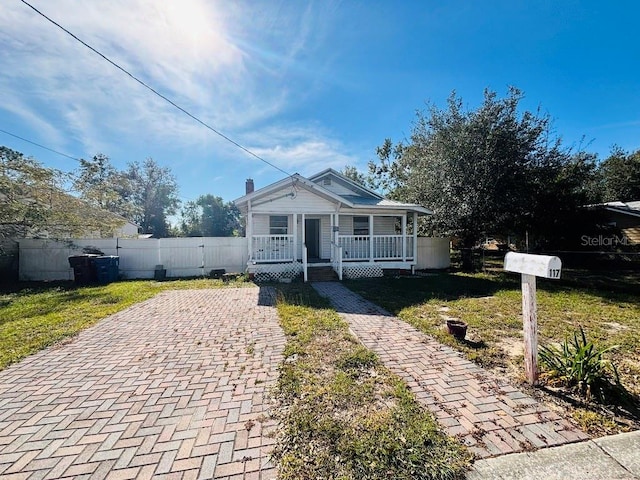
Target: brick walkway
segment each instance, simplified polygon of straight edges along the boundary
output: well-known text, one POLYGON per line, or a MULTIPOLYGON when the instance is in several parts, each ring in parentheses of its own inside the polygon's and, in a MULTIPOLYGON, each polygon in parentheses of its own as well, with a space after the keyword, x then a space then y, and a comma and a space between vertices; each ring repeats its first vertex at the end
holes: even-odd
POLYGON ((383 363, 407 382, 418 399, 431 411, 448 434, 459 437, 478 457, 487 457, 580 441, 589 438, 532 398, 473 363, 463 358, 461 354, 429 337, 338 283, 314 283, 314 288, 322 295, 329 298, 336 309, 349 324, 352 331, 365 346, 376 352, 383 363))
POLYGON ((254 288, 166 292, 117 314, 82 332, 67 343, 42 351, 0 372, 0 477, 4 479, 83 478, 129 479, 164 478, 268 479, 276 476, 268 460, 268 451, 274 440, 264 435, 274 426, 266 419, 265 391, 275 380, 285 341, 272 303, 274 291, 254 288))

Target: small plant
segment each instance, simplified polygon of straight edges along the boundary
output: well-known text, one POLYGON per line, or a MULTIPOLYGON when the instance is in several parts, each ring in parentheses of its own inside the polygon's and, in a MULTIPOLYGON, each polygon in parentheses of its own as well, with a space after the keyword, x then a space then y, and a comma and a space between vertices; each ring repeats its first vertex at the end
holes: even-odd
POLYGON ((540 362, 546 367, 551 378, 557 378, 568 387, 577 389, 578 393, 589 400, 594 397, 600 401, 605 401, 609 393, 625 391, 620 382, 618 372, 615 365, 610 361, 604 358, 604 354, 618 347, 617 346, 601 347, 587 340, 584 330, 580 325, 580 331, 574 333, 572 340, 566 339, 559 347, 551 345, 541 347, 539 353, 540 362))

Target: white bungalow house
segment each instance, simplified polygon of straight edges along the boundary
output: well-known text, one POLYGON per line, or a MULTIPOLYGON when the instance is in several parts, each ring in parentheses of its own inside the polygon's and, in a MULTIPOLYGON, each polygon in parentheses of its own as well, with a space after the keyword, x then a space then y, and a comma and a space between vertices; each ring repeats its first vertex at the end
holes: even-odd
POLYGON ((432 212, 419 205, 398 202, 384 198, 330 168, 308 178, 296 174, 265 187, 254 191, 253 180, 247 180, 246 195, 234 201, 246 219, 246 234, 248 238, 247 271, 262 280, 288 278, 302 274, 306 282, 312 268, 331 267, 339 279, 382 275, 384 269, 398 269, 411 270, 416 265, 417 251, 417 220, 419 215, 427 215, 432 212))

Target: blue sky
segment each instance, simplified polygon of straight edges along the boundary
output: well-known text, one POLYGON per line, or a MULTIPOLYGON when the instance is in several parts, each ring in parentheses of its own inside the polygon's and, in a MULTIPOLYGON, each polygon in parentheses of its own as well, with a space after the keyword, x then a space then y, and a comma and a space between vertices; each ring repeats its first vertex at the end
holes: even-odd
MULTIPOLYGON (((521 106, 531 110, 539 107, 553 117, 555 130, 567 146, 581 147, 605 157, 614 143, 628 150, 640 149, 640 42, 636 36, 640 5, 637 1, 348 1, 342 2, 167 0, 29 0, 36 7, 119 64, 209 124, 289 173, 312 174, 328 167, 339 169, 348 164, 364 169, 385 137, 397 141, 409 136, 415 113, 429 101, 441 106, 454 89, 471 109, 477 107, 487 86, 503 96, 511 84, 527 95, 521 106)), ((282 178, 283 174, 234 147, 158 98, 16 0, 2 0, 0 12, 0 128, 75 157, 89 157, 101 151, 120 169, 129 161, 151 157, 174 172, 184 201, 209 192, 230 201, 244 193, 244 179, 253 177, 258 188, 282 178)), ((0 133, 0 143, 62 170, 74 170, 76 162, 0 133)))

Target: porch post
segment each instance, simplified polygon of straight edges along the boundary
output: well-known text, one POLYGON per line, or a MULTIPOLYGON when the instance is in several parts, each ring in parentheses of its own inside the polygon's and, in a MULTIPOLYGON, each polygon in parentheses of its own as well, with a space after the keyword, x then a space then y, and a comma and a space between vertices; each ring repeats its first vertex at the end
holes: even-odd
POLYGON ((248 247, 248 252, 247 250, 248 258, 249 263, 252 259, 253 225, 253 213, 251 209, 251 199, 248 202, 248 210, 247 217, 246 232, 248 247))
POLYGON ((413 212, 413 263, 417 265, 417 241, 418 223, 417 225, 418 216, 417 212, 413 212))
POLYGON ((374 262, 374 251, 373 232, 374 228, 373 230, 374 225, 373 224, 374 216, 370 214, 369 217, 369 262, 372 263, 374 262))
POLYGON ((406 248, 407 244, 406 229, 407 225, 406 218, 407 214, 406 213, 401 217, 402 239, 402 261, 405 262, 406 260, 406 256, 407 250, 406 248))
POLYGON ((299 214, 296 213, 292 214, 293 220, 293 227, 292 225, 293 231, 293 262, 297 262, 297 229, 298 231, 297 224, 297 219, 298 215, 299 214))
POLYGON ((332 231, 332 234, 334 238, 334 243, 335 243, 337 247, 339 243, 339 214, 337 213, 333 215, 335 215, 334 226, 337 227, 333 233, 332 231))
POLYGON ((308 279, 308 271, 306 245, 306 236, 305 219, 305 215, 303 212, 301 215, 301 231, 302 251, 303 277, 305 283, 308 279))

